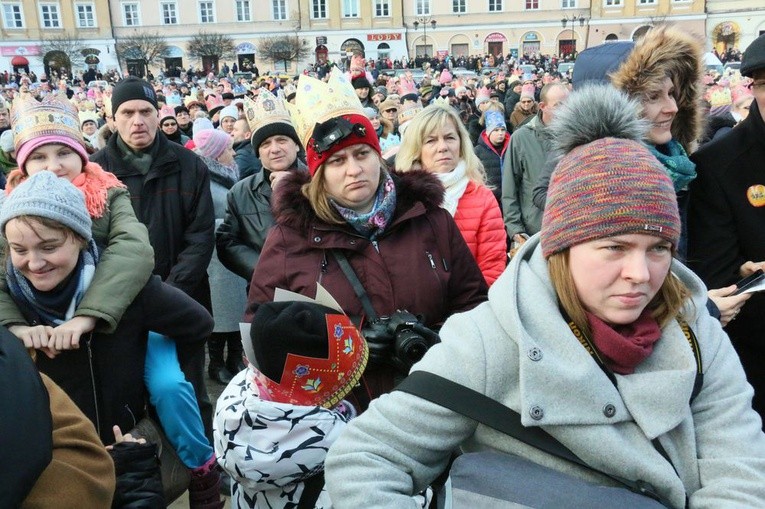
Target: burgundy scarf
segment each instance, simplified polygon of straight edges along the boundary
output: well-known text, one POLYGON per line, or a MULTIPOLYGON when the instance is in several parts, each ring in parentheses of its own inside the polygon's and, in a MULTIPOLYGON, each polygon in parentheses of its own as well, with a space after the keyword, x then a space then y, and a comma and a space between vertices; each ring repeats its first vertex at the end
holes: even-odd
POLYGON ((591 340, 604 359, 605 365, 615 373, 625 375, 634 373, 635 368, 652 353, 654 345, 661 336, 661 330, 658 323, 651 315, 650 310, 645 310, 636 321, 627 325, 620 325, 613 327, 589 312, 586 313, 592 334, 591 340))

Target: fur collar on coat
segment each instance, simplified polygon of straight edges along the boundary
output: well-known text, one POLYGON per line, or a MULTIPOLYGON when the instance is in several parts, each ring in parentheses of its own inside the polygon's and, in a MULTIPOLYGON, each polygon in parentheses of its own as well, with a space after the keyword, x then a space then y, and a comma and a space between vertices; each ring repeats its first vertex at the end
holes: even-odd
MULTIPOLYGON (((300 231, 308 232, 316 216, 308 200, 301 192, 302 186, 310 181, 310 175, 306 172, 294 172, 279 185, 275 193, 273 212, 276 223, 290 226, 300 231)), ((390 171, 396 186, 396 194, 397 200, 394 218, 400 217, 403 213, 413 207, 417 202, 421 202, 427 209, 435 209, 441 206, 444 194, 444 189, 437 177, 423 170, 415 170, 407 172, 390 171)))
POLYGON ((699 107, 702 95, 703 57, 701 44, 693 36, 673 26, 660 26, 649 30, 643 38, 639 40, 622 64, 611 76, 612 84, 632 97, 639 97, 652 91, 658 89, 665 76, 671 77, 676 89, 678 111, 671 130, 673 136, 685 149, 690 154, 693 150, 695 141, 699 139, 703 130, 701 111, 699 107))

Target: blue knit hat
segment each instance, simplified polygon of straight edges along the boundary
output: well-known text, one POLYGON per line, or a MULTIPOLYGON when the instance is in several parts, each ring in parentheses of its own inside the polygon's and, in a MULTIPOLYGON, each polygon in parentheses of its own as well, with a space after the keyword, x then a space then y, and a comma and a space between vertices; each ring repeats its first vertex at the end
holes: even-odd
POLYGON ((5 227, 8 221, 19 216, 36 216, 50 219, 67 227, 88 241, 92 239, 92 222, 86 207, 84 194, 65 178, 57 177, 54 173, 47 171, 42 171, 29 177, 17 187, 4 199, 0 208, 0 231, 5 238, 5 227))
POLYGON ((485 131, 488 135, 497 128, 506 129, 506 124, 504 118, 504 114, 499 111, 488 111, 484 113, 485 131))

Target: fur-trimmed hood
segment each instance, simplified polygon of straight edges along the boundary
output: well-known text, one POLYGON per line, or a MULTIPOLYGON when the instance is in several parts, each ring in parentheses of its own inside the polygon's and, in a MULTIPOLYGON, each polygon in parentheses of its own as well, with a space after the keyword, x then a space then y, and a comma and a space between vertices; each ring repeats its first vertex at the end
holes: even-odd
POLYGON ((611 74, 611 83, 632 97, 640 97, 658 88, 665 77, 669 76, 673 81, 676 93, 678 111, 671 129, 673 137, 685 148, 686 152, 691 153, 695 141, 699 139, 703 130, 700 102, 702 96, 703 56, 702 46, 693 35, 686 33, 674 26, 665 25, 652 28, 636 43, 634 48, 615 72, 611 74))
MULTIPOLYGON (((295 172, 280 183, 275 192, 273 203, 273 212, 276 223, 287 225, 301 231, 309 231, 312 224, 317 219, 308 199, 303 195, 301 190, 302 186, 310 181, 310 175, 306 172, 295 172)), ((396 211, 394 215, 394 220, 413 207, 417 202, 421 202, 427 209, 436 209, 442 205, 444 194, 444 187, 435 175, 422 170, 415 170, 407 172, 398 172, 389 170, 396 186, 396 211)))

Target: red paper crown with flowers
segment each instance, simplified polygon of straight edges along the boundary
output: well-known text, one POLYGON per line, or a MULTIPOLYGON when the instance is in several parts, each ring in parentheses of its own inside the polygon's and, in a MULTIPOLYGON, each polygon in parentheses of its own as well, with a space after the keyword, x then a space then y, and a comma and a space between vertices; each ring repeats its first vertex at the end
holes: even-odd
POLYGON ((277 381, 271 379, 255 368, 254 382, 261 396, 265 399, 304 406, 320 406, 331 408, 340 403, 359 381, 368 361, 368 345, 346 314, 325 314, 326 319, 329 355, 325 360, 288 353, 282 373, 281 380, 277 381))

